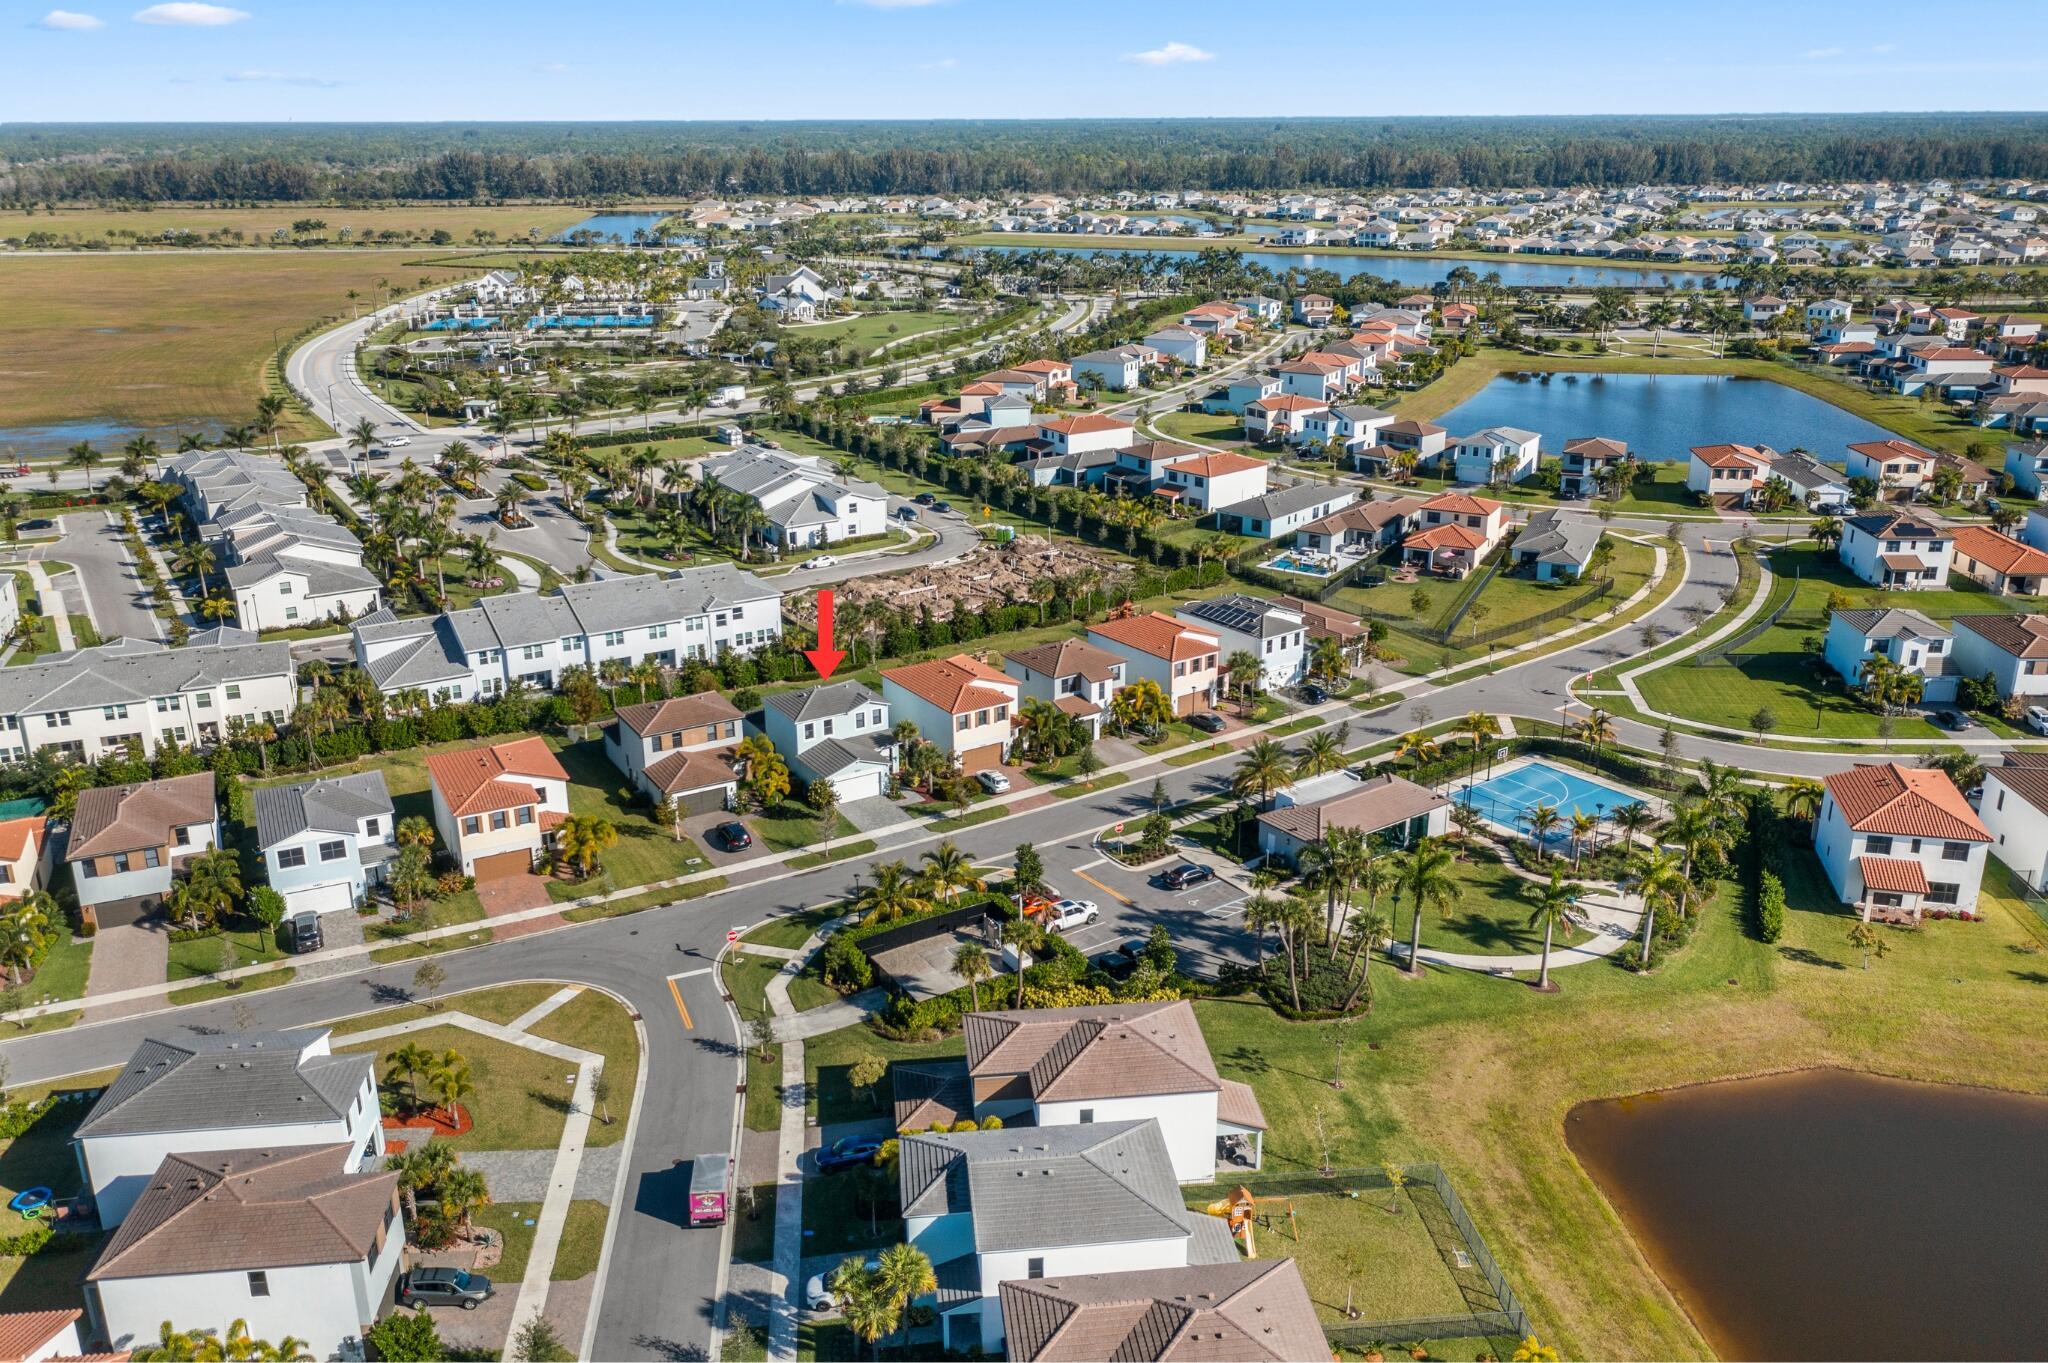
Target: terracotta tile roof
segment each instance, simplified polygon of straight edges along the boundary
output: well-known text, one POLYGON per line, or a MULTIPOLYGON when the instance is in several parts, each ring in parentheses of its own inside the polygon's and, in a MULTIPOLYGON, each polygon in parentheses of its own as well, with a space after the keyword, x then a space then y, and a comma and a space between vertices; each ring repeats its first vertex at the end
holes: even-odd
POLYGON ((1186 473, 1208 477, 1214 477, 1266 468, 1265 461, 1236 453, 1224 451, 1209 454, 1176 463, 1173 467, 1186 473))
POLYGON ((1487 541, 1479 532, 1461 524, 1442 524, 1414 532, 1403 541, 1404 547, 1429 550, 1444 549, 1459 549, 1470 550, 1482 548, 1487 541))
POLYGON ((79 792, 66 853, 67 862, 93 856, 170 845, 172 828, 209 822, 216 817, 215 778, 209 771, 136 784, 93 788, 79 792))
POLYGON ((1900 767, 1897 763, 1862 765, 1826 777, 1823 782, 1852 829, 1858 832, 1936 838, 1953 841, 1990 841, 1990 834, 1951 780, 1939 770, 1900 767))
POLYGON ((1966 628, 2002 651, 2019 658, 2048 658, 2048 621, 2039 616, 2019 614, 2007 615, 1960 615, 1951 620, 1951 627, 1966 628))
POLYGON ((1421 502, 1421 510, 1435 510, 1449 514, 1489 516, 1502 509, 1503 503, 1458 492, 1442 492, 1421 502))
POLYGON ((34 815, 0 822, 0 859, 9 862, 17 861, 32 847, 37 849, 35 855, 39 855, 46 838, 47 815, 34 815))
POLYGON ((563 812, 543 809, 539 812, 538 825, 543 832, 559 827, 569 816, 563 812))
POLYGON ((1049 359, 1036 359, 1013 366, 1016 371, 1041 376, 1047 376, 1067 372, 1071 367, 1066 363, 1049 359))
POLYGON ((741 712, 715 690, 682 697, 630 705, 617 710, 618 718, 629 728, 642 735, 703 727, 714 723, 733 722, 743 718, 741 712))
POLYGON ((1564 448, 1564 453, 1596 458, 1620 458, 1626 456, 1628 449, 1626 442, 1602 437, 1584 437, 1566 441, 1564 448))
POLYGON ((1721 444, 1691 448, 1691 454, 1711 468, 1722 469, 1755 469, 1769 462, 1770 457, 1767 452, 1757 447, 1738 444, 1721 444))
POLYGON ((2048 754, 2038 753, 2021 754, 2016 752, 2007 754, 2007 764, 1987 771, 1987 779, 1994 779, 2039 811, 2048 812, 2048 754))
POLYGON ((362 1261, 375 1249, 394 1210, 398 1177, 396 1173, 346 1173, 345 1162, 354 1149, 346 1143, 281 1149, 249 1149, 169 1155, 164 1159, 88 1274, 87 1281, 228 1272, 362 1261))
POLYGON ((1956 552, 2005 575, 2022 576, 2048 576, 2048 554, 2020 543, 1984 526, 1960 526, 1953 531, 1956 552))
POLYGON ((1014 701, 1018 691, 1018 681, 962 653, 943 659, 889 669, 882 674, 884 679, 951 714, 956 714, 1014 701))
POLYGON ((1867 890, 1927 894, 1930 888, 1923 866, 1914 860, 1869 856, 1857 857, 1859 873, 1867 890))
POLYGON ((1120 656, 1080 639, 1066 639, 1008 653, 1005 659, 1049 679, 1077 674, 1090 682, 1105 682, 1113 679, 1124 661, 1120 656))
POLYGON ((969 1014, 963 1022, 970 1073, 977 1081, 1024 1074, 1031 1097, 1046 1102, 1220 1091, 1221 1082, 1190 1004, 1183 999, 1164 1002, 1102 1005, 1020 1011, 988 1011, 969 1014))
MULTIPOLYGON (((1989 366, 1990 357, 1979 351, 1966 347, 1951 347, 1933 347, 1912 351, 1912 358, 1922 360, 1982 360, 1989 366)), ((1903 442, 1890 441, 1882 443, 1891 444, 1898 444, 1903 442)))
MULTIPOLYGON (((717 748, 703 750, 671 752, 646 768, 645 775, 664 795, 673 796, 729 784, 737 779, 731 760, 732 749, 717 748)), ((547 825, 544 811, 543 826, 547 825)))
POLYGON ((1278 411, 1325 410, 1329 405, 1321 400, 1295 394, 1275 394, 1255 400, 1249 405, 1268 411, 1278 411))
POLYGON ((1889 439, 1880 441, 1852 443, 1847 448, 1851 451, 1881 462, 1899 459, 1905 459, 1923 463, 1932 462, 1935 458, 1933 452, 1900 440, 1889 439))
POLYGON ((1390 523, 1404 520, 1420 511, 1424 504, 1420 498, 1397 497, 1354 503, 1302 527, 1302 531, 1328 535, 1355 528, 1377 532, 1390 523))
POLYGON ((532 737, 502 744, 432 755, 425 759, 431 781, 440 791, 452 814, 459 816, 538 803, 535 788, 516 779, 520 777, 568 780, 567 774, 543 739, 532 737))
POLYGON ((1041 430, 1069 435, 1097 432, 1132 429, 1131 423, 1119 419, 1097 414, 1084 414, 1070 417, 1041 421, 1037 423, 1041 430))
POLYGON ((1198 630, 1178 619, 1156 612, 1089 626, 1089 633, 1169 661, 1180 661, 1215 651, 1221 647, 1218 636, 1198 630))
POLYGON ((0 1363, 19 1363, 30 1356, 35 1355, 57 1335, 81 1319, 83 1311, 74 1308, 0 1314, 0 1363))
POLYGON ((1315 1360, 1331 1356, 1313 1304, 1292 1258, 1005 1281, 999 1287, 1008 1356, 1019 1363, 1091 1363, 1106 1359, 1127 1363, 1218 1363, 1222 1360, 1315 1360))

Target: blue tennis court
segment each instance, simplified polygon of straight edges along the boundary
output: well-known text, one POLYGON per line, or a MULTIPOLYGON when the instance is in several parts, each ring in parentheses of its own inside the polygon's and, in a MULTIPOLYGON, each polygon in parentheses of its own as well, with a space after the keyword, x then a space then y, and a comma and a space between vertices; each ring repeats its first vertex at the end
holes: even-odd
POLYGON ((1551 805, 1568 818, 1578 812, 1601 817, 1627 805, 1641 802, 1641 796, 1598 782, 1570 769, 1556 767, 1540 762, 1529 762, 1458 791, 1454 798, 1500 826, 1527 831, 1529 811, 1536 805, 1551 805))

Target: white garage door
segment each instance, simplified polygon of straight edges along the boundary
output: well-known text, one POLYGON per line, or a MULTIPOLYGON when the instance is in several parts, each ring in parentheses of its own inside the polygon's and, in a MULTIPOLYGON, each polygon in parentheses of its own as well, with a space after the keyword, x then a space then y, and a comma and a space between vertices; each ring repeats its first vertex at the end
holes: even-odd
POLYGON ((354 905, 353 891, 350 882, 336 882, 325 885, 301 889, 295 888, 286 892, 288 914, 310 910, 321 913, 351 909, 354 905))
POLYGON ((878 797, 884 793, 883 774, 878 770, 871 770, 863 774, 848 772, 833 777, 833 785, 841 801, 878 797))

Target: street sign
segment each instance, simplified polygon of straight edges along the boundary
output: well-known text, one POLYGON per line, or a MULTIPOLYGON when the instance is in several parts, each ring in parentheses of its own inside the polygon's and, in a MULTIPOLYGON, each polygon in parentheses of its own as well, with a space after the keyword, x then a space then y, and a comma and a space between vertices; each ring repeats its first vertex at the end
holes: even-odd
POLYGON ((1120 821, 1114 826, 1113 832, 1120 835, 1124 830, 1124 823, 1120 821))
POLYGON ((740 931, 738 927, 731 927, 726 934, 726 940, 728 944, 737 943, 740 938, 740 931))

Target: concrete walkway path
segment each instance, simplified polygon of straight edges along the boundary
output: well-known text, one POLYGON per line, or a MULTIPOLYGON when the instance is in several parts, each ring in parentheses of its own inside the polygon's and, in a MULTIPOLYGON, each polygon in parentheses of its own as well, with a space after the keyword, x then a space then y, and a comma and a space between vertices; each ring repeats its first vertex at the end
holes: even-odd
MULTIPOLYGON (((1583 925, 1595 935, 1590 941, 1574 946, 1553 946, 1548 964, 1553 971, 1605 958, 1626 947, 1640 930, 1641 908, 1629 908, 1626 896, 1614 891, 1603 891, 1583 896, 1577 903, 1583 925)), ((1542 965, 1542 953, 1506 955, 1448 952, 1426 947, 1418 954, 1423 963, 1499 975, 1539 971, 1542 965)), ((1388 953, 1405 961, 1409 944, 1404 939, 1390 944, 1388 953)))
POLYGON ((76 645, 66 600, 56 588, 41 563, 32 561, 23 565, 28 574, 42 604, 44 615, 52 624, 58 649, 62 651, 71 651, 76 645))

